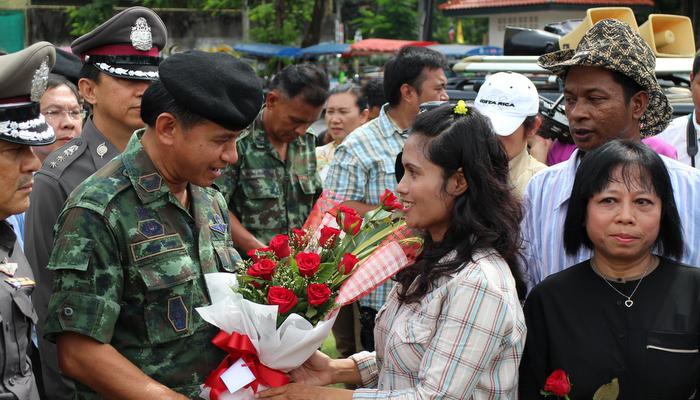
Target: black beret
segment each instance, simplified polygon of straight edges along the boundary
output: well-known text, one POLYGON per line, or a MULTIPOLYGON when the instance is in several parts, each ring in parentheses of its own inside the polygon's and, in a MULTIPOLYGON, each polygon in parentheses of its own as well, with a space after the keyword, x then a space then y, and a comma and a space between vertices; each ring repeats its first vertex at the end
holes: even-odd
POLYGON ((170 56, 159 65, 160 80, 177 105, 204 118, 231 130, 243 130, 256 118, 262 106, 263 98, 262 86, 253 69, 246 63, 226 53, 211 53, 199 51, 190 51, 170 56))

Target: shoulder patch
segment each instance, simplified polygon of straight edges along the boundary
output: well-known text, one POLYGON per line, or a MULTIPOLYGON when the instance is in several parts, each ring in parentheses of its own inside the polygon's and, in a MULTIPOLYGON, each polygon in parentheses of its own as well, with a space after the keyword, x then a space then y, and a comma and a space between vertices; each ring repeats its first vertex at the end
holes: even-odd
POLYGON ((45 160, 39 173, 43 173, 58 179, 72 162, 76 160, 80 155, 84 153, 87 148, 87 142, 81 138, 78 137, 73 139, 60 148, 51 153, 45 160))

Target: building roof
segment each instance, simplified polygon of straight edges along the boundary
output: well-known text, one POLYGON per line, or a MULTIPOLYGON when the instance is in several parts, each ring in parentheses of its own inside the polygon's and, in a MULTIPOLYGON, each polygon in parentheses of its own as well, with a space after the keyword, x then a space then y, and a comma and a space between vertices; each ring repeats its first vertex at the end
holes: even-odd
POLYGON ((526 6, 534 6, 538 8, 558 9, 577 8, 587 8, 593 6, 645 6, 649 7, 654 6, 654 0, 449 0, 437 6, 439 9, 446 12, 455 11, 465 11, 471 14, 479 13, 486 10, 493 11, 494 9, 505 8, 503 11, 517 11, 510 8, 526 6))

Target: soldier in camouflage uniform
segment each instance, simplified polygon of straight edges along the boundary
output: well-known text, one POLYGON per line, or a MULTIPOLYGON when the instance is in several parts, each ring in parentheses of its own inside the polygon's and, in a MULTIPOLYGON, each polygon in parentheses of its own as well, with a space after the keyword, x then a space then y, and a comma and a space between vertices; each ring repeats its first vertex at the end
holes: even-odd
POLYGON ((143 94, 141 115, 148 128, 135 133, 124 152, 83 183, 72 193, 59 217, 56 242, 47 268, 56 272, 56 281, 49 305, 46 338, 56 341, 62 373, 76 379, 78 398, 169 399, 196 398, 207 374, 217 366, 224 354, 210 342, 218 330, 204 322, 194 309, 211 303, 203 275, 208 273, 234 270, 239 257, 231 242, 224 197, 210 186, 227 164, 237 161, 235 141, 239 132, 251 123, 261 106, 262 94, 260 83, 250 67, 229 55, 220 53, 189 52, 171 56, 159 66, 160 79, 143 94))
POLYGON ((267 95, 264 108, 245 134, 237 142, 239 160, 225 175, 219 183, 222 190, 228 197, 233 240, 239 250, 246 251, 266 245, 275 234, 287 234, 292 228, 302 227, 321 191, 321 183, 316 171, 315 136, 309 130, 310 125, 317 120, 327 97, 329 85, 326 73, 314 66, 303 64, 286 67, 273 79, 270 91, 267 95))

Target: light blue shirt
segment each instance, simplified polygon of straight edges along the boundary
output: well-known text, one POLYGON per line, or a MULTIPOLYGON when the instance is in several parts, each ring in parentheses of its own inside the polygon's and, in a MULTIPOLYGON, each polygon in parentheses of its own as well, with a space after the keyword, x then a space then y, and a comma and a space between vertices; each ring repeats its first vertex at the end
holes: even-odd
POLYGON ((16 235, 17 241, 20 246, 24 251, 24 212, 19 214, 11 215, 6 220, 12 227, 16 235))
MULTIPOLYGON (((591 251, 583 246, 575 256, 566 254, 563 243, 563 229, 578 162, 578 149, 568 160, 550 167, 536 174, 530 181, 526 189, 523 203, 524 217, 521 227, 524 241, 524 253, 531 287, 540 282, 548 276, 591 258, 591 251)), ((661 156, 668 170, 681 223, 684 241, 684 255, 679 261, 690 266, 700 267, 700 194, 700 171, 665 156, 661 156)))
MULTIPOLYGON (((378 206, 381 196, 387 188, 395 192, 397 184, 395 173, 395 163, 396 157, 402 150, 408 134, 397 127, 386 114, 389 104, 385 104, 382 108, 378 117, 356 129, 337 147, 323 186, 332 198, 342 201, 357 201, 378 206)), ((360 299, 360 304, 379 310, 384 303, 393 284, 389 281, 364 298, 360 299)))

